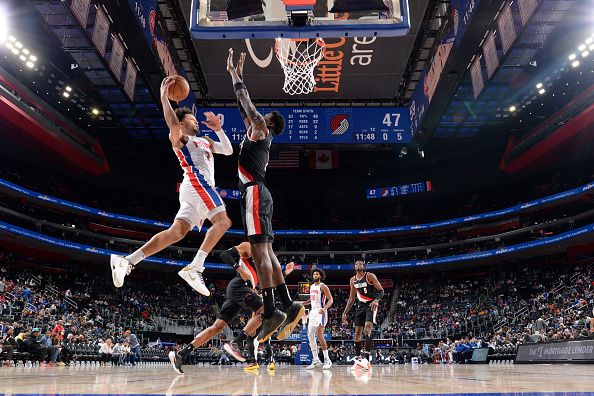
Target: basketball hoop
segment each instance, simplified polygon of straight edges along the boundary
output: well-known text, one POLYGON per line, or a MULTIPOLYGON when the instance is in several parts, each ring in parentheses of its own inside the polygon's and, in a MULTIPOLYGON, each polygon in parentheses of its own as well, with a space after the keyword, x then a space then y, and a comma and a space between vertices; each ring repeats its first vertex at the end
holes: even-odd
POLYGON ((275 43, 275 52, 285 74, 285 79, 283 87, 284 92, 291 95, 308 94, 312 92, 316 82, 314 76, 314 68, 320 61, 324 54, 325 43, 322 38, 303 39, 285 38, 276 38, 275 43))

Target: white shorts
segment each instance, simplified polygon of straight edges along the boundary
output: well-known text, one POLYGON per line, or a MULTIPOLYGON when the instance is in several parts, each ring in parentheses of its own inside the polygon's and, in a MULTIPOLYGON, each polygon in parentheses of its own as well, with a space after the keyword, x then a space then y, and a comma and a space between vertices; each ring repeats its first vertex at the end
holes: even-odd
POLYGON ((185 180, 180 186, 179 196, 180 208, 175 218, 186 221, 192 228, 196 227, 200 230, 205 219, 210 219, 215 215, 226 210, 225 205, 223 201, 216 190, 207 184, 206 185, 188 182, 185 180))
POLYGON ((320 326, 324 327, 327 323, 327 313, 325 314, 320 314, 317 312, 312 312, 315 310, 311 310, 309 314, 308 319, 308 326, 311 327, 316 327, 316 328, 320 326))

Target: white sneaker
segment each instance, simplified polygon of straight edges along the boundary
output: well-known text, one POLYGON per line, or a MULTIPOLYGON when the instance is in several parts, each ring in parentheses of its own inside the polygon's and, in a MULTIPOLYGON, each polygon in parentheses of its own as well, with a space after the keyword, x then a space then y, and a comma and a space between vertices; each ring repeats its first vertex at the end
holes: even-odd
POLYGON ((205 296, 210 296, 210 292, 206 286, 202 273, 196 269, 187 266, 178 272, 178 275, 183 279, 195 290, 201 294, 205 296))
POLYGON ((311 370, 319 367, 322 366, 322 362, 319 360, 314 360, 310 365, 306 367, 307 370, 311 370))
POLYGON ((355 362, 355 366, 361 368, 365 370, 370 370, 371 366, 369 361, 365 358, 361 358, 363 359, 358 360, 355 362))
POLYGON ((112 273, 112 278, 114 286, 118 288, 123 286, 125 277, 130 274, 134 266, 127 260, 123 257, 118 255, 112 254, 110 257, 110 265, 112 273))
POLYGON ((332 366, 332 362, 330 360, 326 360, 328 361, 325 361, 322 367, 323 370, 329 370, 332 366))

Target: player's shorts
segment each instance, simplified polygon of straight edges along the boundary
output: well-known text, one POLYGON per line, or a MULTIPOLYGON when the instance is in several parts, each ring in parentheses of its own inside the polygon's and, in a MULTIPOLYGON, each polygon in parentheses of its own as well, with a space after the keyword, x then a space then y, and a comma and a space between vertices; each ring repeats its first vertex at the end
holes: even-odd
POLYGON ((180 187, 179 196, 180 208, 175 218, 185 220, 192 228, 196 227, 200 230, 205 219, 211 219, 215 215, 226 210, 225 205, 223 201, 216 190, 209 185, 202 177, 191 177, 186 176, 180 187))
POLYGON ((274 234, 272 228, 273 202, 272 196, 266 186, 261 183, 248 183, 241 187, 242 192, 241 199, 241 210, 244 229, 250 243, 272 243, 274 239, 274 234))
POLYGON ((322 314, 317 313, 319 312, 314 312, 314 310, 311 310, 308 317, 308 326, 311 327, 316 327, 316 328, 320 326, 325 327, 328 321, 327 314, 328 313, 322 314))
POLYGON ((355 312, 355 326, 364 326, 366 322, 371 322, 375 324, 376 317, 376 313, 371 308, 370 303, 364 303, 358 302, 355 312))
POLYGON ((229 323, 238 316, 243 309, 249 309, 250 311, 255 312, 263 306, 263 302, 259 295, 250 287, 251 283, 242 279, 239 277, 234 277, 230 282, 227 288, 226 295, 226 299, 221 308, 217 318, 229 323))

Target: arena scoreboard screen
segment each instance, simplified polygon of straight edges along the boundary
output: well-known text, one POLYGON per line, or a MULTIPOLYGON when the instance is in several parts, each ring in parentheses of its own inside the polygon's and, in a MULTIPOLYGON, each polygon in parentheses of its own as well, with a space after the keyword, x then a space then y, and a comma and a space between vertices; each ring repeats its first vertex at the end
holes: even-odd
MULTIPOLYGON (((409 125, 409 108, 385 107, 301 107, 280 108, 261 107, 258 112, 265 114, 275 110, 281 113, 285 119, 285 132, 274 139, 274 143, 297 144, 406 144, 413 140, 409 125)), ((233 144, 240 144, 246 132, 246 128, 237 108, 226 107, 222 108, 201 108, 197 115, 198 120, 203 120, 203 111, 212 111, 222 119, 224 130, 233 144)), ((213 132, 204 128, 203 133, 209 134, 213 132)))
POLYGON ((305 300, 309 299, 310 295, 309 296, 311 283, 309 282, 299 282, 298 285, 298 292, 299 300, 305 300))

